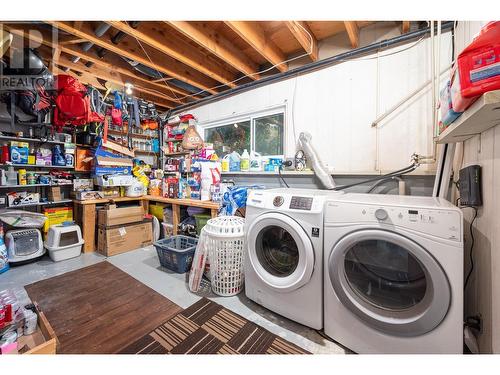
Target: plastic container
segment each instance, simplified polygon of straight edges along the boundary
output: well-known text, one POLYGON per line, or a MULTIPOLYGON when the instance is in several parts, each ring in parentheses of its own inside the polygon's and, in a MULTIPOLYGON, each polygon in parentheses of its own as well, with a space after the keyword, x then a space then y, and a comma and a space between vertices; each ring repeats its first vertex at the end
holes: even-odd
POLYGON ((226 154, 221 160, 221 166, 222 172, 228 172, 229 170, 229 154, 226 154))
POLYGON ((45 241, 44 246, 48 251, 49 255, 52 260, 56 262, 76 257, 80 255, 84 241, 82 238, 80 227, 74 224, 64 224, 54 225, 49 228, 46 243, 45 241))
POLYGON ((223 296, 232 296, 242 292, 244 281, 243 263, 246 247, 244 227, 245 222, 244 218, 232 216, 216 217, 209 220, 204 228, 205 244, 210 262, 210 276, 212 289, 214 293, 223 296))
POLYGON ((241 171, 249 171, 250 167, 250 156, 246 148, 244 150, 241 156, 240 163, 240 167, 241 171))
POLYGON ((26 169, 19 169, 18 172, 18 181, 19 185, 27 185, 27 173, 26 169))
POLYGON ((14 170, 14 167, 10 166, 6 172, 5 171, 6 183, 5 185, 17 185, 18 183, 18 175, 17 171, 14 170))
POLYGON ((200 235, 202 229, 211 218, 211 215, 205 214, 197 214, 193 215, 196 221, 196 230, 198 235, 200 235))
POLYGON ((254 151, 253 150, 250 154, 250 165, 249 170, 252 171, 262 171, 262 155, 254 151))
POLYGON ((126 189, 126 196, 129 197, 139 197, 144 195, 144 190, 145 188, 142 182, 141 182, 136 179, 135 178, 131 185, 127 186, 126 189))
POLYGON ((196 247, 198 241, 196 238, 180 235, 170 237, 160 240, 154 243, 159 259, 161 266, 177 273, 185 273, 190 269, 196 247))
POLYGON ((459 55, 457 59, 457 63, 459 76, 460 94, 463 98, 473 98, 481 95, 486 92, 500 89, 500 21, 494 21, 485 25, 474 39, 459 55))
POLYGON ((444 126, 445 127, 449 125, 457 119, 463 112, 456 112, 453 110, 451 97, 450 90, 450 81, 447 81, 444 88, 440 92, 440 105, 441 121, 444 126))
POLYGON ((229 171, 233 172, 237 172, 240 171, 241 167, 241 158, 238 152, 234 151, 230 154, 229 155, 229 171))

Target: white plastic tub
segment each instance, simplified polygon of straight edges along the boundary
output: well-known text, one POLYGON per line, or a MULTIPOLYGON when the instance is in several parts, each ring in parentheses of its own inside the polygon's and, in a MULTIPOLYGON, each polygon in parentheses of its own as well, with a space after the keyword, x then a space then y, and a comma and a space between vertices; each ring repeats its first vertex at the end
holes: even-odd
POLYGON ((45 241, 44 246, 47 250, 51 259, 56 262, 76 257, 80 255, 84 241, 82 238, 80 227, 77 225, 65 225, 62 224, 50 226, 46 242, 45 241))

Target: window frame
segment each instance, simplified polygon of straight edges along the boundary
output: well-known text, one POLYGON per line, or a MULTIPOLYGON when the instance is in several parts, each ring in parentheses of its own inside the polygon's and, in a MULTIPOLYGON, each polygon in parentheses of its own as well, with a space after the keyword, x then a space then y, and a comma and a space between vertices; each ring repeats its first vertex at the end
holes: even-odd
POLYGON ((230 125, 241 122, 250 121, 250 146, 249 153, 255 150, 255 120, 264 117, 281 114, 283 115, 283 126, 282 149, 283 153, 279 155, 262 155, 262 157, 266 157, 273 158, 271 157, 284 158, 286 154, 287 125, 287 115, 286 106, 278 106, 270 109, 250 112, 250 113, 240 115, 236 115, 222 119, 208 122, 205 124, 198 124, 203 130, 203 138, 206 139, 206 130, 230 125))

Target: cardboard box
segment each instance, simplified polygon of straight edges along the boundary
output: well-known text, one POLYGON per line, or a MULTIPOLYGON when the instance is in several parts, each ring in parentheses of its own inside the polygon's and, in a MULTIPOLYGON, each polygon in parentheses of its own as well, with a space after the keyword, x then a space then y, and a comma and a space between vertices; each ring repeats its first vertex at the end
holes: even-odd
POLYGON ((153 241, 152 224, 152 220, 145 220, 141 223, 129 224, 121 226, 116 226, 107 228, 103 227, 99 227, 98 232, 98 252, 106 256, 111 256, 133 250, 150 245, 153 241))
POLYGON ((57 202, 62 200, 61 189, 59 186, 52 186, 48 188, 48 199, 53 202, 57 202))
POLYGON ((76 191, 89 191, 93 190, 94 186, 93 179, 74 179, 73 182, 73 190, 76 191))
POLYGON ((8 205, 9 207, 13 207, 27 205, 36 204, 40 202, 40 193, 29 193, 25 191, 21 191, 23 192, 11 192, 7 194, 8 200, 8 205))
POLYGON ((95 182, 98 186, 107 187, 131 186, 134 181, 134 177, 131 175, 107 175, 105 176, 99 176, 95 177, 95 182))
POLYGON ((144 208, 141 206, 137 206, 117 208, 110 208, 114 206, 112 206, 108 209, 102 209, 98 210, 98 225, 105 227, 110 227, 118 225, 122 225, 132 223, 142 222, 144 218, 144 208))
POLYGON ((106 199, 107 198, 113 198, 120 197, 120 187, 99 187, 99 191, 103 192, 106 199))
POLYGON ((73 221, 73 209, 70 207, 51 207, 49 208, 44 208, 43 213, 47 218, 44 225, 44 233, 47 233, 50 227, 50 226, 54 225, 61 224, 66 221, 73 221))
POLYGON ((99 191, 79 191, 77 192, 76 193, 76 199, 79 200, 89 200, 100 199, 104 199, 104 193, 99 191))

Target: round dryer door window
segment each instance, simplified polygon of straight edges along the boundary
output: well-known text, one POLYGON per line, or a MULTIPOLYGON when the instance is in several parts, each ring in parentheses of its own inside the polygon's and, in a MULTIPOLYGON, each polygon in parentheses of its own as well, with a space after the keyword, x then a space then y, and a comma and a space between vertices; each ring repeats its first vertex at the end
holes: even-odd
POLYGON ((447 277, 441 267, 428 251, 415 242, 397 233, 376 229, 367 229, 351 233, 342 238, 334 247, 328 261, 329 277, 335 291, 344 306, 370 326, 385 333, 400 336, 418 336, 430 331, 440 324, 445 317, 451 302, 451 293, 447 277))
POLYGON ((248 259, 252 268, 261 280, 270 288, 280 291, 291 291, 297 289, 305 284, 310 280, 314 267, 315 256, 311 241, 306 232, 297 221, 286 215, 278 213, 268 213, 257 218, 247 231, 248 249, 248 259))

